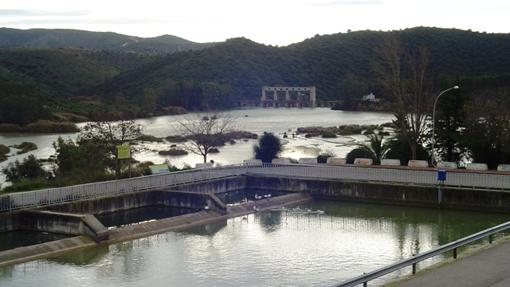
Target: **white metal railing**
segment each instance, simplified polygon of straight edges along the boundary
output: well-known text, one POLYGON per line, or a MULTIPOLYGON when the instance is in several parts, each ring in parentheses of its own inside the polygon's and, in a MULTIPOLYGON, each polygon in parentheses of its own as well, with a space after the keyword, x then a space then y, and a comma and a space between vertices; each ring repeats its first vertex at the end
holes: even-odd
POLYGON ((245 174, 245 167, 241 166, 229 166, 223 168, 199 169, 163 174, 100 182, 40 190, 25 192, 13 193, 6 195, 0 197, 0 212, 9 211, 26 208, 43 206, 71 201, 136 192, 168 187, 176 185, 234 176, 245 174))
MULTIPOLYGON (((295 164, 245 164, 203 169, 198 169, 164 174, 101 182, 26 192, 14 193, 8 195, 0 196, 0 212, 33 207, 42 206, 77 200, 157 189, 177 185, 203 181, 225 177, 242 175, 281 176, 305 178, 381 182, 393 184, 428 185, 438 185, 436 171, 432 169, 422 169, 360 166, 348 165, 315 165, 295 164)), ((449 171, 444 186, 452 186, 466 188, 510 190, 510 173, 483 172, 449 171)))
MULTIPOLYGON (((319 179, 337 179, 363 181, 383 182, 401 184, 428 185, 437 185, 437 170, 433 169, 429 169, 397 168, 377 166, 332 165, 314 165, 292 164, 265 164, 261 167, 255 168, 251 168, 248 174, 268 176, 286 176, 319 179)), ((485 189, 495 189, 510 190, 510 173, 457 171, 449 170, 447 176, 447 180, 442 184, 445 186, 470 188, 485 189)))

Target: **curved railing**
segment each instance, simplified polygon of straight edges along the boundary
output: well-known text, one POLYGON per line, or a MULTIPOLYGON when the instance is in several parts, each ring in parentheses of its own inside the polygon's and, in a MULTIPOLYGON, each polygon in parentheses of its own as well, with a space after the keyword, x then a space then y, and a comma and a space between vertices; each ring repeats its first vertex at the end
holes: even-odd
POLYGON ((505 230, 510 229, 510 221, 465 237, 438 247, 429 251, 418 254, 412 257, 387 266, 362 275, 343 282, 338 285, 333 285, 339 287, 348 287, 357 286, 363 284, 363 286, 367 286, 369 281, 373 280, 406 267, 412 267, 412 273, 416 274, 416 264, 422 261, 446 253, 444 252, 453 251, 453 257, 457 259, 457 249, 478 240, 488 237, 489 239, 489 243, 492 243, 494 234, 498 233, 505 230))

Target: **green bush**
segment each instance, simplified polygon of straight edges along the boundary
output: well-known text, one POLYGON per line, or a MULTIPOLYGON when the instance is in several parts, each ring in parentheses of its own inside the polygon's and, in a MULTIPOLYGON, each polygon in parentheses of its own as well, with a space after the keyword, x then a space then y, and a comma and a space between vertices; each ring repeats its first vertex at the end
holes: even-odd
POLYGON ((271 133, 264 132, 264 133, 260 139, 258 145, 254 147, 255 158, 263 161, 261 162, 271 163, 272 159, 276 158, 282 149, 281 143, 278 137, 271 133))
POLYGON ((30 155, 22 161, 24 162, 15 161, 14 163, 10 163, 7 167, 2 170, 5 175, 9 181, 17 181, 22 179, 27 178, 31 179, 39 177, 44 177, 46 174, 41 165, 34 155, 30 155))

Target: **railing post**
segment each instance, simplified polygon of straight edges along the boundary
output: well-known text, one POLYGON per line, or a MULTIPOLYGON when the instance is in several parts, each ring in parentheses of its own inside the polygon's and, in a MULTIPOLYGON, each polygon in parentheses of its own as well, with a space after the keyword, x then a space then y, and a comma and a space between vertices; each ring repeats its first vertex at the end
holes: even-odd
POLYGON ((417 273, 416 272, 417 263, 413 263, 412 266, 412 273, 413 275, 417 273))
POLYGON ((491 235, 493 234, 489 235, 489 244, 492 244, 493 240, 493 235, 491 235))
POLYGON ((367 282, 363 282, 363 287, 367 287, 368 286, 367 282))
POLYGON ((453 251, 453 258, 456 259, 457 257, 457 248, 454 248, 453 251))

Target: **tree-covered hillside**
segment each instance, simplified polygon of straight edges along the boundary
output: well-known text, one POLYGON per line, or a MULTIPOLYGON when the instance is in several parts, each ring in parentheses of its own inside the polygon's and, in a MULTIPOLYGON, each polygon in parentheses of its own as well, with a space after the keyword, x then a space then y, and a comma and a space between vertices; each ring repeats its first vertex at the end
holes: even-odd
MULTIPOLYGON (((128 42, 130 47, 143 46, 135 49, 141 53, 131 53, 112 49, 129 41, 128 36, 113 33, 79 32, 86 38, 74 39, 74 30, 48 30, 54 33, 41 38, 44 44, 56 37, 55 43, 87 43, 86 49, 45 49, 23 48, 18 46, 34 46, 37 42, 34 37, 25 35, 16 42, 13 36, 0 36, 0 46, 8 42, 15 47, 0 49, 0 110, 7 98, 11 106, 24 97, 41 100, 45 103, 46 109, 41 115, 48 115, 59 111, 70 112, 89 117, 98 112, 113 112, 122 117, 137 117, 167 112, 171 106, 181 106, 191 110, 230 107, 237 105, 240 100, 255 100, 259 98, 261 86, 268 85, 317 86, 319 100, 343 100, 357 98, 372 91, 379 97, 387 98, 391 102, 381 83, 375 68, 380 60, 380 48, 391 39, 397 39, 402 48, 411 51, 425 48, 429 51, 427 75, 433 82, 433 88, 437 90, 456 84, 474 89, 507 86, 510 73, 510 34, 490 34, 450 29, 426 28, 420 27, 392 32, 364 31, 317 36, 286 47, 276 47, 259 44, 244 38, 231 39, 200 50, 187 50, 170 54, 154 55, 155 47, 172 43, 186 44, 186 40, 167 35, 144 40, 155 44, 148 47, 142 45, 143 41, 128 42)), ((0 29, 0 35, 11 32, 10 29, 0 29)), ((27 34, 41 32, 37 30, 26 30, 27 34)))
POLYGON ((232 39, 210 48, 199 51, 178 53, 169 55, 154 65, 144 67, 118 76, 104 86, 104 94, 107 96, 120 91, 129 98, 136 97, 148 89, 152 89, 163 102, 191 107, 209 105, 211 94, 207 92, 209 86, 221 87, 223 94, 221 105, 227 106, 233 103, 233 99, 257 99, 260 94, 260 87, 264 85, 317 85, 319 98, 326 100, 338 100, 374 91, 380 96, 384 96, 374 69, 374 63, 378 61, 377 49, 390 38, 397 38, 403 47, 411 50, 423 47, 429 49, 429 76, 437 82, 452 82, 461 78, 499 76, 510 73, 510 34, 489 34, 449 29, 423 28, 414 28, 400 31, 388 32, 364 31, 313 37, 297 44, 285 47, 274 47, 262 45, 243 38, 232 39), (196 99, 203 104, 199 105, 191 98, 196 99))
POLYGON ((171 53, 178 51, 201 49, 212 45, 212 43, 197 43, 178 37, 170 35, 166 35, 150 38, 137 37, 110 32, 97 32, 67 29, 34 29, 24 30, 8 28, 0 28, 0 47, 52 48, 67 48, 76 49, 99 50, 116 51, 158 54, 171 53))

